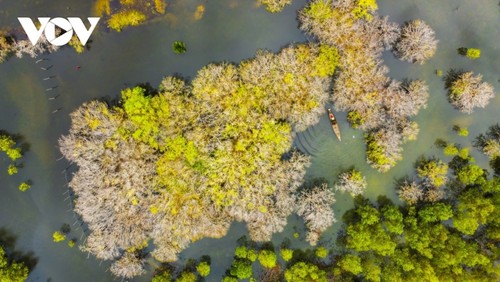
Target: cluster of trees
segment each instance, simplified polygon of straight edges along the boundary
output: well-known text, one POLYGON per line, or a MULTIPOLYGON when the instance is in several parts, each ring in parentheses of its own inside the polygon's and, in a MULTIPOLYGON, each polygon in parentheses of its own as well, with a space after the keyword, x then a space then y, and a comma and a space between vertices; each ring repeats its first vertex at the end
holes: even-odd
POLYGON ((155 16, 164 14, 167 6, 166 0, 121 0, 116 3, 111 0, 99 0, 95 2, 94 7, 95 12, 101 16, 106 16, 108 27, 119 32, 124 28, 130 26, 136 26, 144 23, 147 19, 155 16), (113 9, 111 6, 111 2, 113 2, 113 9))
POLYGON ((402 145, 406 141, 415 139, 418 132, 418 125, 409 119, 426 106, 428 95, 428 86, 422 81, 409 81, 401 82, 393 80, 386 76, 388 69, 383 63, 381 57, 383 51, 397 46, 400 53, 417 58, 432 56, 430 49, 436 49, 432 30, 420 20, 407 24, 401 32, 398 25, 378 16, 375 11, 377 6, 375 1, 355 1, 351 0, 333 1, 313 1, 300 13, 301 28, 318 39, 323 44, 334 46, 340 51, 339 72, 336 76, 332 99, 338 111, 348 111, 348 119, 353 127, 367 131, 365 140, 367 144, 367 162, 383 173, 387 171, 401 159, 402 145))
POLYGON ((4 248, 0 246, 0 281, 18 282, 22 282, 27 280, 29 272, 28 267, 23 263, 10 260, 6 255, 4 248))
MULTIPOLYGON (((448 198, 431 203, 418 199, 404 206, 398 206, 382 195, 374 204, 365 198, 355 197, 355 207, 343 215, 344 224, 339 234, 335 251, 330 251, 324 245, 313 250, 292 249, 287 238, 277 249, 270 243, 257 243, 243 239, 239 240, 240 245, 236 248, 233 262, 222 281, 233 282, 243 279, 251 281, 285 281, 289 282, 348 281, 360 280, 375 281, 429 281, 454 280, 477 281, 497 281, 500 277, 500 270, 497 262, 500 243, 500 180, 498 176, 489 177, 485 170, 473 164, 471 158, 460 161, 454 158, 448 165, 455 171, 448 182, 448 198)), ((497 138, 500 134, 500 127, 496 126, 490 132, 477 138, 483 140, 491 133, 497 138)), ((423 170, 432 161, 425 159, 417 162, 423 170)))
MULTIPOLYGON (((338 53, 334 47, 310 44, 287 47, 278 54, 260 51, 255 58, 236 65, 228 64, 209 65, 200 70, 189 87, 179 78, 168 77, 163 80, 158 92, 143 85, 122 91, 122 98, 118 105, 112 106, 100 101, 86 103, 71 114, 72 123, 69 134, 60 139, 61 151, 66 158, 80 167, 69 184, 76 194, 75 209, 89 226, 91 232, 83 248, 101 259, 116 261, 120 266, 111 268, 117 275, 123 275, 122 266, 130 263, 134 270, 141 255, 130 256, 127 250, 134 249, 136 254, 151 239, 156 246, 152 254, 158 261, 173 261, 190 242, 205 237, 224 237, 232 220, 247 222, 251 238, 258 241, 270 240, 272 234, 283 230, 288 217, 296 208, 297 188, 301 185, 309 159, 298 152, 290 152, 292 141, 292 130, 302 130, 318 121, 324 110, 331 78, 338 60, 338 53)), ((327 193, 322 189, 300 195, 303 199, 322 206, 318 209, 312 206, 305 207, 300 211, 307 217, 328 211, 331 197, 321 201, 315 198, 327 193)), ((311 223, 311 233, 317 233, 328 227, 333 213, 325 213, 320 224, 311 223)))
POLYGON ((21 40, 17 40, 14 35, 8 32, 4 31, 0 31, 0 63, 4 62, 7 59, 14 54, 18 58, 22 58, 25 54, 33 58, 44 53, 50 53, 55 51, 60 48, 49 43, 43 32, 37 44, 33 45, 28 39, 21 40))
MULTIPOLYGON (((6 132, 0 130, 0 152, 5 153, 12 163, 9 164, 7 168, 7 174, 12 175, 19 173, 19 168, 23 167, 23 163, 18 163, 17 161, 22 158, 23 154, 22 149, 16 141, 15 138, 6 132)), ((29 181, 22 182, 18 187, 20 191, 24 192, 31 187, 31 181, 27 180, 29 181)))
POLYGON ((319 247, 314 250, 289 249, 290 241, 286 239, 277 249, 270 243, 258 244, 248 240, 244 237, 237 241, 241 244, 236 248, 233 261, 222 280, 224 282, 236 282, 240 280, 247 279, 250 281, 273 282, 277 281, 298 282, 311 281, 322 281, 326 282, 327 272, 323 269, 326 265, 328 259, 328 250, 323 247, 319 247))
POLYGON ((193 260, 189 260, 185 266, 181 268, 170 265, 166 265, 162 267, 159 273, 152 278, 151 282, 169 282, 173 281, 178 282, 189 282, 204 281, 202 279, 210 275, 210 257, 206 256, 202 257, 200 262, 193 260))
POLYGON ((482 82, 482 74, 476 75, 471 72, 457 73, 453 71, 450 71, 446 79, 447 81, 446 86, 448 90, 448 97, 451 104, 461 111, 469 114, 473 112, 475 108, 482 108, 486 107, 495 95, 494 89, 492 85, 486 82, 482 82))

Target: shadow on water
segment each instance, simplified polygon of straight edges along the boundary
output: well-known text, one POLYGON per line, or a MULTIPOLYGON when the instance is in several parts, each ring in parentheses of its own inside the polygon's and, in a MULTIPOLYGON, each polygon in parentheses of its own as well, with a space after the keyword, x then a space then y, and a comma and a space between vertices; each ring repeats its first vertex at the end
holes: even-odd
POLYGON ((17 262, 21 262, 25 264, 28 268, 30 272, 33 270, 38 262, 38 259, 33 252, 25 252, 17 250, 15 248, 17 237, 16 235, 4 228, 0 228, 0 244, 4 249, 8 259, 17 262))

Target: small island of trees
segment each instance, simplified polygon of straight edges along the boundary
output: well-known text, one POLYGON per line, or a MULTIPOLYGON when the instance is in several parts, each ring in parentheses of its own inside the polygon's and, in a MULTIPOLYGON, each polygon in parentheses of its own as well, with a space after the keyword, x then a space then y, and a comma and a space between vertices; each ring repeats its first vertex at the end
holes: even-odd
POLYGON ((69 135, 62 137, 60 141, 61 150, 65 157, 80 167, 69 184, 76 194, 75 209, 89 225, 91 232, 83 248, 101 259, 117 260, 110 269, 118 276, 132 277, 141 273, 140 250, 146 247, 149 240, 153 240, 155 247, 152 255, 160 261, 173 261, 190 242, 205 237, 223 237, 234 220, 247 222, 251 238, 257 241, 269 240, 273 233, 281 231, 286 224, 286 219, 296 208, 296 196, 304 199, 298 203, 312 203, 298 210, 306 217, 323 214, 324 224, 311 223, 311 243, 317 241, 318 235, 332 223, 333 212, 325 214, 323 209, 330 210, 333 194, 322 189, 296 195, 296 190, 302 183, 309 158, 300 153, 291 151, 292 130, 300 131, 318 122, 328 95, 330 81, 338 61, 338 51, 331 46, 310 44, 287 47, 277 55, 261 50, 254 59, 242 62, 237 66, 230 64, 209 65, 200 70, 190 86, 178 78, 168 77, 163 80, 158 91, 140 86, 124 90, 117 106, 94 100, 84 105, 71 114, 72 123, 69 135), (326 192, 329 198, 321 199, 326 192))

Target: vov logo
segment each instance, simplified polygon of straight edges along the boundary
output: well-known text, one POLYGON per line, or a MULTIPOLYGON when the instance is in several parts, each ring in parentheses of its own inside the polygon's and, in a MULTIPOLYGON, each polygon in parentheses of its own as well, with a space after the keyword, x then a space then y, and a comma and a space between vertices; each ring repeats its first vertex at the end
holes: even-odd
POLYGON ((87 18, 90 24, 90 28, 88 30, 80 18, 74 17, 68 17, 67 19, 58 17, 52 19, 48 17, 38 17, 38 21, 40 22, 40 27, 38 30, 30 17, 17 17, 32 44, 35 45, 44 32, 47 40, 54 46, 62 46, 67 44, 71 39, 74 31, 83 46, 85 45, 96 26, 100 18, 96 17, 89 17, 87 18), (56 26, 65 31, 64 33, 57 37, 56 36, 56 26))

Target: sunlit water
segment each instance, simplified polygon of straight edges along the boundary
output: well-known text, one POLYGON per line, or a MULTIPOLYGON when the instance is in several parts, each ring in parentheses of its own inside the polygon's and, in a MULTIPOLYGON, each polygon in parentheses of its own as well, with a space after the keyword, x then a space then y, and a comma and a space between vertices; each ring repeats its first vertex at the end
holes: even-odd
MULTIPOLYGON (((224 61, 236 62, 252 57, 258 49, 264 48, 276 51, 292 42, 304 42, 308 39, 297 29, 296 12, 306 1, 296 1, 281 14, 269 14, 249 0, 197 1, 175 1, 169 5, 167 15, 147 25, 117 33, 107 31, 102 27, 92 34, 92 51, 79 55, 68 48, 46 57, 51 60, 37 64, 32 58, 12 59, 0 66, 0 128, 21 135, 31 148, 24 158, 24 167, 18 175, 7 177, 6 172, 7 159, 1 161, 0 180, 2 192, 0 199, 0 228, 16 238, 15 249, 25 252, 32 252, 38 261, 29 278, 34 281, 109 281, 113 279, 106 263, 102 264, 75 248, 71 249, 64 243, 52 243, 52 233, 64 223, 74 224, 75 220, 68 197, 65 178, 62 172, 68 165, 64 160, 56 161, 61 156, 57 148, 57 139, 69 129, 68 114, 82 103, 98 97, 116 98, 124 87, 146 82, 155 87, 165 75, 177 74, 191 79, 199 68, 209 63, 224 61), (180 56, 173 54, 170 45, 176 39, 187 43, 188 52, 180 56), (17 190, 17 184, 27 179, 34 181, 32 189, 24 193, 17 190), (194 20, 194 13, 198 4, 206 4, 206 12, 200 21, 194 20), (40 66, 55 65, 48 71, 42 71, 40 66), (57 77, 46 81, 41 80, 51 74, 57 77), (53 92, 44 90, 57 85, 53 92), (47 100, 58 95, 56 100, 47 100)), ((500 96, 496 97, 485 110, 478 110, 472 115, 461 114, 448 104, 442 80, 434 74, 435 69, 446 71, 451 68, 470 70, 479 73, 499 91, 499 30, 500 22, 498 1, 488 0, 475 1, 459 0, 432 1, 402 0, 379 0, 380 13, 399 23, 416 18, 421 18, 434 28, 440 43, 436 56, 423 66, 404 63, 394 59, 390 52, 383 56, 394 78, 425 79, 429 85, 431 94, 429 105, 416 119, 421 129, 418 140, 405 145, 404 160, 388 173, 380 174, 366 164, 362 132, 348 128, 345 113, 337 113, 343 136, 343 142, 336 141, 326 116, 319 123, 296 136, 295 146, 312 156, 312 164, 308 172, 308 178, 324 177, 332 186, 339 171, 354 165, 366 175, 369 185, 366 195, 373 200, 381 193, 397 201, 393 181, 412 171, 413 161, 421 154, 443 157, 433 143, 437 137, 469 146, 474 136, 486 130, 489 125, 500 121, 500 96), (463 46, 481 48, 481 59, 472 61, 457 55, 456 49, 463 46), (471 135, 467 138, 456 136, 452 129, 453 124, 468 127, 471 135)), ((0 26, 19 28, 16 17, 21 16, 90 16, 92 9, 90 1, 26 1, 0 0, 0 26)), ((218 281, 230 263, 237 238, 247 233, 243 224, 235 223, 224 239, 201 239, 181 254, 181 258, 198 257, 207 254, 212 256, 212 273, 207 281, 218 281)), ((333 236, 341 225, 340 218, 344 211, 352 207, 352 197, 337 193, 335 211, 339 221, 325 234, 323 242, 330 247, 333 236)), ((296 247, 307 247, 305 242, 292 238, 293 232, 303 230, 303 224, 292 216, 284 233, 276 234, 273 241, 278 244, 288 236, 296 247)), ((84 238, 78 223, 73 226, 69 238, 84 238)), ((480 164, 486 165, 486 159, 474 150, 473 155, 480 164)), ((135 281, 149 280, 152 270, 146 275, 135 281)), ((154 269, 157 263, 150 259, 149 270, 154 269)))

